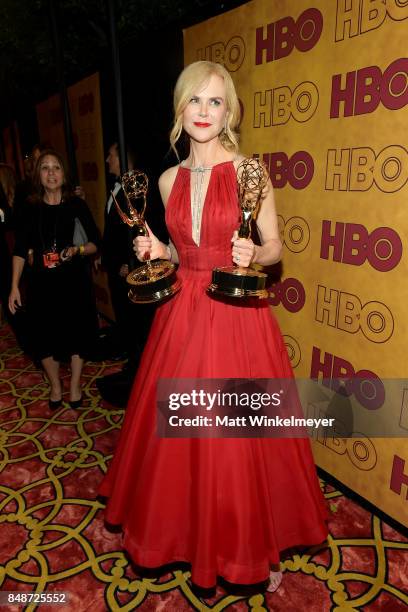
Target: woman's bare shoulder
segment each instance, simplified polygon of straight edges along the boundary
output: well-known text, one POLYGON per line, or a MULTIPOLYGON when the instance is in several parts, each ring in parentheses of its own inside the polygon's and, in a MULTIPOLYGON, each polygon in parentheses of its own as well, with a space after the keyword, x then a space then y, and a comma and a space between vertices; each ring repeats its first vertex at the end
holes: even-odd
POLYGON ((178 165, 171 167, 164 171, 159 178, 159 185, 163 185, 164 187, 170 184, 172 186, 173 183, 176 177, 178 169, 179 169, 179 165, 178 165))
POLYGON ((167 170, 163 172, 159 178, 158 185, 159 183, 159 188, 164 205, 166 206, 167 201, 174 183, 178 171, 179 165, 177 165, 167 169, 167 170))
POLYGON ((245 158, 245 157, 242 153, 238 153, 233 160, 233 163, 236 169, 237 169, 239 165, 245 158))

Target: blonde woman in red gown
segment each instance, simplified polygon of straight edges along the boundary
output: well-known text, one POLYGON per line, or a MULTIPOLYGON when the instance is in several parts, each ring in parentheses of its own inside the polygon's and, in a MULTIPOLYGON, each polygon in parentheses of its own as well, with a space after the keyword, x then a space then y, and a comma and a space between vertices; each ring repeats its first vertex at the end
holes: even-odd
POLYGON ((156 385, 159 378, 288 378, 292 372, 281 333, 266 300, 254 300, 252 304, 230 303, 211 298, 206 291, 214 267, 231 265, 231 261, 247 268, 252 262, 268 266, 280 260, 281 250, 272 187, 269 182, 257 219, 262 246, 257 246, 249 239, 238 239, 239 211, 237 196, 236 168, 243 158, 239 153, 236 131, 240 117, 239 104, 231 77, 221 65, 203 61, 191 64, 180 74, 174 93, 175 121, 171 136, 173 148, 183 131, 190 137, 190 152, 186 160, 164 172, 159 181, 171 243, 165 246, 153 234, 135 239, 135 251, 141 261, 148 250, 152 258, 168 259, 179 264, 178 275, 183 284, 177 295, 159 307, 133 388, 116 452, 99 492, 107 498, 106 519, 109 524, 122 524, 125 547, 136 564, 150 568, 180 561, 191 563, 192 582, 204 588, 215 586, 217 575, 234 584, 254 584, 269 580, 269 590, 276 590, 282 577, 279 567, 280 551, 298 545, 315 545, 323 542, 327 536, 325 503, 319 487, 309 442, 305 439, 169 439, 156 436, 156 385))

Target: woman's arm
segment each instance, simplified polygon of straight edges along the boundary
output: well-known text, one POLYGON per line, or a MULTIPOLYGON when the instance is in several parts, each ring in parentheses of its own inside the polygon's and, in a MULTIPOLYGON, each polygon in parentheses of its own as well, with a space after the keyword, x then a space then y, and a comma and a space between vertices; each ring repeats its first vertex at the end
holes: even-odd
POLYGON ((80 245, 75 245, 65 248, 60 254, 62 261, 67 261, 76 255, 87 256, 95 254, 98 250, 99 238, 99 233, 91 213, 85 201, 79 198, 72 199, 75 217, 79 220, 86 235, 87 241, 80 245))
POLYGON ((179 260, 177 251, 174 245, 171 240, 169 240, 168 251, 170 255, 170 259, 169 260, 173 263, 179 263, 179 260))
POLYGON ((252 261, 261 265, 270 265, 280 261, 282 253, 282 244, 280 238, 274 196, 272 184, 268 179, 265 196, 261 204, 256 223, 262 247, 255 244, 255 253, 252 261))
MULTIPOLYGON (((141 236, 136 237, 133 242, 134 246, 134 250, 139 261, 145 261, 147 252, 151 259, 163 259, 168 260, 174 263, 178 263, 178 253, 171 241, 167 245, 160 241, 151 231, 146 222, 146 224, 149 234, 147 237, 141 236)), ((177 173, 178 165, 165 171, 159 178, 159 189, 164 206, 166 207, 177 173)))
POLYGON ((11 288, 8 305, 11 313, 15 314, 18 306, 22 307, 21 297, 19 289, 19 284, 27 256, 32 259, 32 250, 35 245, 33 241, 33 234, 38 226, 36 219, 36 209, 35 205, 31 205, 25 204, 21 209, 15 228, 15 241, 12 262, 12 275, 11 288))
POLYGON ((19 288, 19 284, 24 266, 25 262, 25 259, 14 254, 12 262, 12 278, 11 289, 9 297, 9 309, 12 314, 15 314, 18 306, 22 306, 20 293, 19 288))
POLYGON ((237 232, 235 232, 232 240, 233 244, 232 253, 233 261, 243 267, 247 267, 252 263, 256 263, 265 266, 271 265, 281 260, 282 244, 280 239, 272 185, 270 179, 265 189, 256 221, 258 231, 261 243, 261 246, 254 244, 252 240, 237 237, 237 232))
POLYGON ((73 246, 65 248, 61 253, 60 257, 62 261, 67 261, 71 259, 76 255, 87 256, 94 255, 97 251, 97 246, 92 242, 88 242, 78 246, 73 246))

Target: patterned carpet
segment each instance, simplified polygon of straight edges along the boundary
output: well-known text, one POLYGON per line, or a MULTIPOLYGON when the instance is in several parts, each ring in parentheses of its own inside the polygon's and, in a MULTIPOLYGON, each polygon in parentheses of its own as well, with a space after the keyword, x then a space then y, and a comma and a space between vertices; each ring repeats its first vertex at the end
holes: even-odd
POLYGON ((322 487, 331 510, 329 547, 291 555, 283 563, 284 577, 280 589, 274 594, 229 595, 220 586, 212 599, 200 599, 192 592, 187 571, 176 570, 158 578, 137 576, 121 548, 121 535, 106 530, 103 520, 103 506, 95 497, 98 484, 106 471, 124 414, 100 399, 95 384, 96 378, 118 367, 109 363, 87 363, 84 372, 85 399, 83 408, 73 411, 67 404, 52 414, 48 408, 48 387, 41 372, 19 350, 9 329, 4 325, 0 330, 0 590, 27 593, 68 593, 67 605, 0 605, 0 610, 66 610, 78 612, 94 612, 127 610, 181 612, 190 610, 209 611, 254 611, 317 612, 354 610, 395 612, 406 610, 408 605, 408 539, 324 482, 322 487))

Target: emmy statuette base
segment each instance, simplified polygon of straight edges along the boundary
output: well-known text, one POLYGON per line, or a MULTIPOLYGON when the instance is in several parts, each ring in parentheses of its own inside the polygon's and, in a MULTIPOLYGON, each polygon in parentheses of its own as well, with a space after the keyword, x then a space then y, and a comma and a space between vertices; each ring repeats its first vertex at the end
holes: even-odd
POLYGON ((181 287, 181 282, 177 278, 175 265, 165 260, 155 260, 136 269, 130 272, 126 279, 128 284, 131 285, 128 294, 129 299, 134 303, 154 303, 171 296, 178 292, 181 287))
POLYGON ((212 273, 212 282, 207 289, 207 292, 222 297, 245 298, 254 297, 259 299, 263 299, 267 298, 269 294, 265 287, 267 276, 265 273, 259 272, 249 268, 231 267, 225 267, 223 268, 215 268, 212 273))

